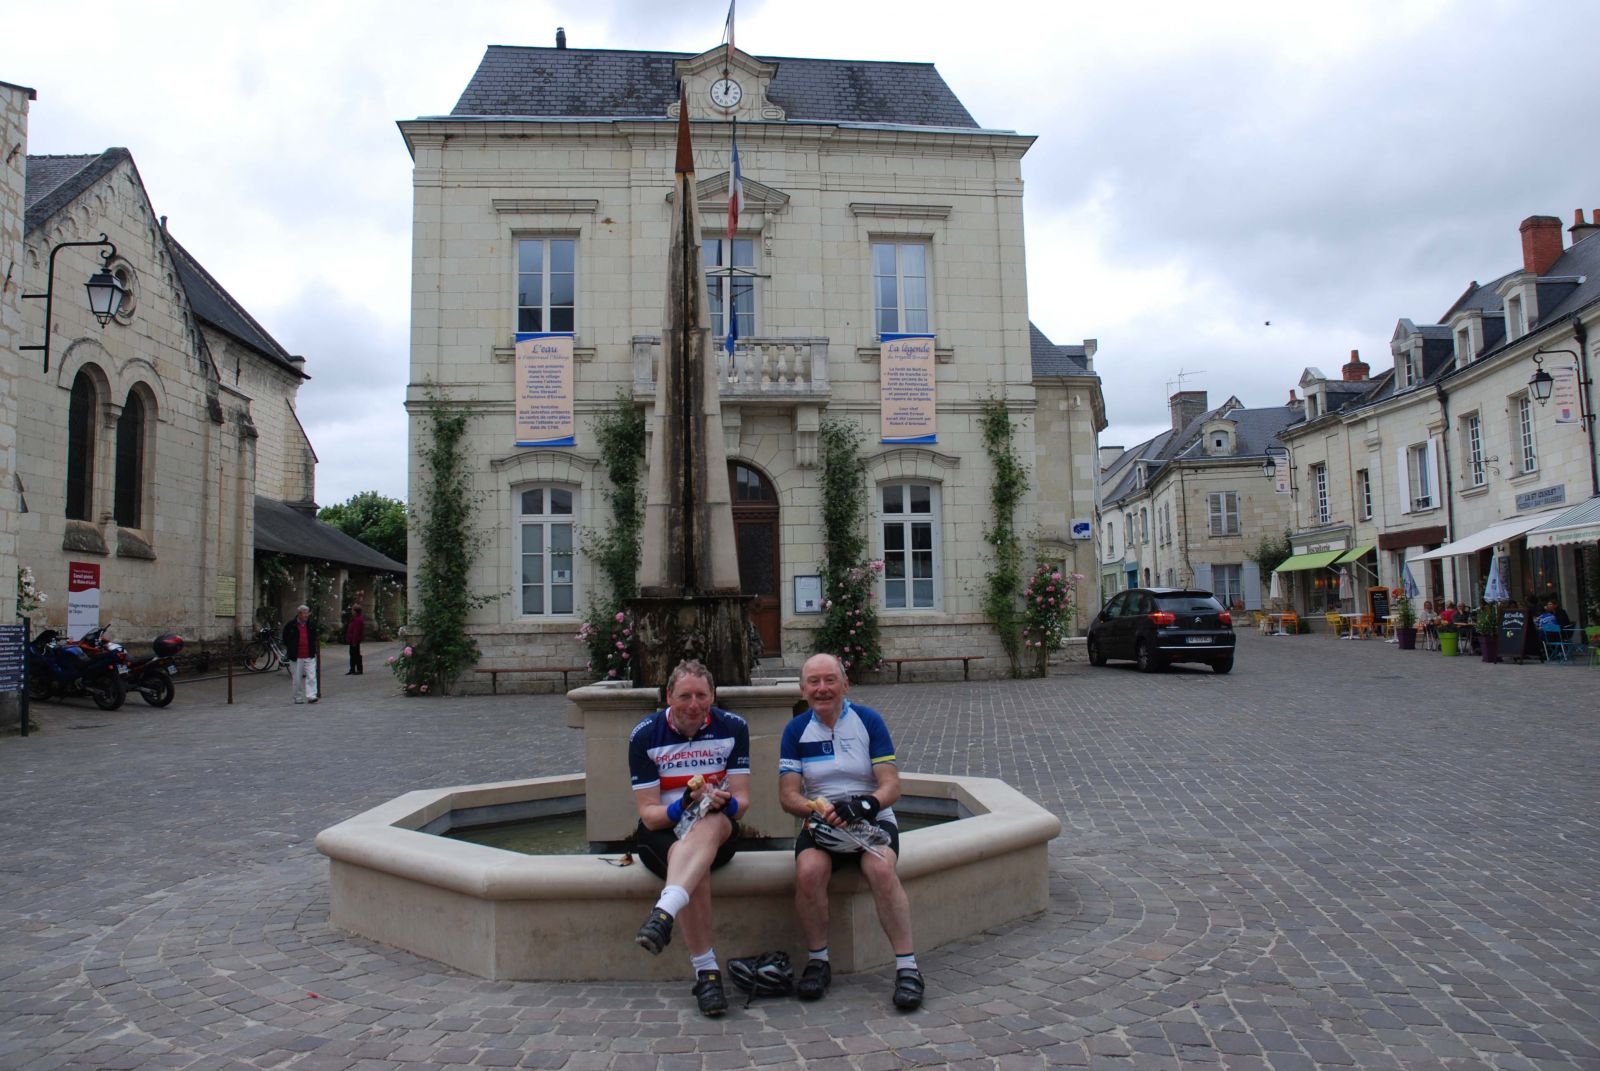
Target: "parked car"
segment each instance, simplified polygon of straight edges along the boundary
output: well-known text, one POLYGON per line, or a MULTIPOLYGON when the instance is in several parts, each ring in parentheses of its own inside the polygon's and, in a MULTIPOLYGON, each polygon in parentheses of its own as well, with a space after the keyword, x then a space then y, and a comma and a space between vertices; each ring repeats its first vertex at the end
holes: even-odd
POLYGON ((1210 665, 1217 674, 1228 673, 1234 667, 1235 639, 1231 613, 1223 608, 1210 591, 1192 589, 1134 588, 1115 594, 1090 625, 1087 640, 1087 654, 1091 665, 1102 666, 1110 659, 1132 659, 1143 672, 1156 672, 1177 661, 1210 665))

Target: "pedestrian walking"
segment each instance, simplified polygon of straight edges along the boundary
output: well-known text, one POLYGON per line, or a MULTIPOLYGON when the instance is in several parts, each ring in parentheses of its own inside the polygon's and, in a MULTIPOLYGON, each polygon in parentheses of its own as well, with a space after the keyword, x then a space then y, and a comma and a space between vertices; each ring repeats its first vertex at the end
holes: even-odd
POLYGON ((361 646, 364 639, 365 623, 362 607, 357 604, 353 609, 351 620, 347 625, 344 639, 348 646, 349 664, 347 675, 360 675, 364 672, 363 668, 361 646))
POLYGON ((281 637, 284 649, 289 660, 292 702, 296 704, 304 702, 315 703, 319 700, 317 673, 317 632, 315 624, 310 620, 309 606, 302 604, 297 609, 295 618, 284 626, 281 637))

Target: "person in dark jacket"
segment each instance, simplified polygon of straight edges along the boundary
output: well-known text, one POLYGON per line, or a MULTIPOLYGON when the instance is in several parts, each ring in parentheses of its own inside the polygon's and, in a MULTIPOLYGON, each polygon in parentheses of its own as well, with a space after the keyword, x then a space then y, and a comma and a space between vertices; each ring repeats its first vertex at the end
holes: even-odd
POLYGON ((317 677, 317 660, 318 646, 316 625, 310 619, 309 606, 302 604, 297 608, 296 617, 284 626, 281 638, 290 666, 292 702, 296 704, 304 702, 315 703, 319 700, 317 677))
POLYGON ((349 666, 346 675, 360 675, 364 673, 362 658, 361 645, 364 639, 365 623, 362 607, 357 604, 353 609, 352 616, 346 628, 344 637, 349 649, 349 666))

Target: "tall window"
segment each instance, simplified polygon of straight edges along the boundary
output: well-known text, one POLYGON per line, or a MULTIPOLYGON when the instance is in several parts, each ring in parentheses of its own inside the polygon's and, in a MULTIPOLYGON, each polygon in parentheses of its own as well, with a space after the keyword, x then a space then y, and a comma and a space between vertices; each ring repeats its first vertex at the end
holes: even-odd
POLYGON ((1239 520, 1238 493, 1233 491, 1213 492, 1208 495, 1209 535, 1214 536, 1236 535, 1240 532, 1239 520))
POLYGON ((1407 451, 1408 465, 1409 488, 1412 510, 1430 509, 1434 505, 1427 443, 1410 446, 1407 451))
POLYGON ((708 297, 711 310, 712 341, 719 344, 726 337, 729 314, 736 318, 737 338, 746 339, 756 335, 756 315, 754 261, 754 239, 735 239, 730 243, 725 239, 705 239, 702 243, 703 262, 707 272, 708 297))
POLYGON ((1331 518, 1329 499, 1328 478, 1326 465, 1322 463, 1311 465, 1311 475, 1315 493, 1315 506, 1317 523, 1324 524, 1328 523, 1331 518))
POLYGON ((1463 443, 1466 456, 1469 481, 1471 487, 1480 487, 1486 483, 1486 473, 1483 453, 1481 419, 1479 414, 1474 413, 1464 416, 1462 424, 1463 443))
POLYGON ((144 449, 146 429, 146 413, 143 401, 135 391, 130 390, 117 424, 116 441, 114 516, 119 527, 141 528, 143 493, 144 449))
POLYGON ((1226 608, 1231 607, 1236 601, 1243 602, 1242 585, 1242 566, 1238 564, 1213 564, 1211 568, 1211 578, 1213 593, 1220 604, 1226 608))
POLYGON ((1523 473, 1530 473, 1536 471, 1538 467, 1536 443, 1534 433, 1532 403, 1527 393, 1522 393, 1511 400, 1516 425, 1519 454, 1519 470, 1523 473))
POLYGON ((95 413, 98 408, 97 391, 87 371, 80 371, 75 378, 70 392, 68 437, 66 503, 65 516, 70 519, 89 520, 92 506, 95 413))
POLYGON ((1471 362, 1472 356, 1471 334, 1469 327, 1463 326, 1456 333, 1454 346, 1457 365, 1464 366, 1471 362))
POLYGON ((884 571, 884 604, 886 609, 928 609, 936 606, 938 523, 937 489, 932 485, 915 483, 891 483, 882 485, 882 527, 884 571))
POLYGON ((575 492, 560 487, 538 487, 521 491, 518 496, 519 564, 520 612, 524 615, 569 615, 575 612, 574 539, 575 492))
POLYGON ((1421 364, 1420 355, 1416 349, 1408 349, 1402 357, 1401 366, 1403 373, 1401 387, 1407 387, 1415 386, 1421 380, 1421 364))
POLYGON ((1517 339, 1526 333, 1526 324, 1522 297, 1518 295, 1508 298, 1505 305, 1506 315, 1506 323, 1508 339, 1517 339))
POLYGON ((1148 530, 1149 522, 1148 508, 1141 508, 1139 515, 1139 540, 1141 544, 1149 544, 1149 534, 1148 530))
POLYGON ((576 241, 572 239, 519 239, 517 243, 518 265, 517 328, 518 332, 575 332, 576 241))
POLYGON ((1358 492, 1361 497, 1361 518, 1371 520, 1373 516, 1372 484, 1369 470, 1363 468, 1357 472, 1358 482, 1358 492))
POLYGON ((1114 519, 1108 518, 1105 523, 1107 546, 1107 554, 1108 558, 1115 555, 1116 549, 1115 524, 1114 519))
POLYGON ((1125 549, 1132 549, 1135 542, 1135 532, 1134 515, 1130 512, 1124 515, 1125 541, 1125 549))
POLYGON ((920 242, 874 242, 871 247, 874 278, 875 321, 878 333, 925 333, 930 331, 928 261, 928 246, 920 242))

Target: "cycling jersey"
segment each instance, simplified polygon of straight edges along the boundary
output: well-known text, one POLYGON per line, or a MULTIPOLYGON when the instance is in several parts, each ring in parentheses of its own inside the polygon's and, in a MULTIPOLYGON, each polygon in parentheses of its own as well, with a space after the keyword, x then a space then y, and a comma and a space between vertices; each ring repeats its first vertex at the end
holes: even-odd
POLYGON ((629 744, 629 764, 632 787, 638 789, 659 786, 664 804, 686 793, 688 781, 697 774, 703 776, 708 783, 719 784, 729 775, 748 775, 750 771, 749 729, 745 720, 735 714, 713 707, 701 729, 691 738, 684 737, 671 726, 665 710, 658 711, 640 722, 631 732, 629 744))
MULTIPOLYGON (((831 730, 809 710, 793 718, 784 730, 780 745, 780 774, 797 773, 802 774, 805 794, 809 799, 820 795, 835 801, 875 792, 877 784, 872 768, 881 763, 894 763, 896 759, 893 742, 881 716, 871 708, 855 706, 846 699, 835 725, 831 730)), ((895 821, 892 808, 885 807, 879 814, 880 820, 895 821)))

